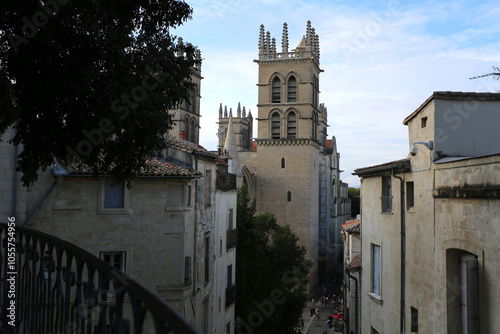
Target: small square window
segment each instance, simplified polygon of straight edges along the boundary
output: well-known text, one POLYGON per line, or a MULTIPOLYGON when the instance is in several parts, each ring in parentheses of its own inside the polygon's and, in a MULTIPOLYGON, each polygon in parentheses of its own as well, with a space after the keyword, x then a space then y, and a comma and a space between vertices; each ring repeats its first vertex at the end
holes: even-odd
POLYGON ((427 117, 422 117, 421 122, 421 128, 425 128, 427 124, 427 117))

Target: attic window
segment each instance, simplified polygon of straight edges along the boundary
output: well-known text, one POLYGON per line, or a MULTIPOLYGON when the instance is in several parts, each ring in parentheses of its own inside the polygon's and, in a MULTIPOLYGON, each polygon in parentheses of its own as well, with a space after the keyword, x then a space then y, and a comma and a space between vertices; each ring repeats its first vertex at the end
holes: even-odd
POLYGON ((425 128, 427 123, 427 117, 423 117, 421 120, 421 128, 425 128))

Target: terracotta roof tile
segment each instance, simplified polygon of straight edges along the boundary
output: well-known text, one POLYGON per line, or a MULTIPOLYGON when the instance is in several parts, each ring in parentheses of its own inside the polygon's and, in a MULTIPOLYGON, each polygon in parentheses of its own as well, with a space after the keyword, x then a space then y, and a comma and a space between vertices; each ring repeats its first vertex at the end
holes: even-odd
POLYGON ((358 220, 347 221, 346 223, 341 225, 344 230, 351 233, 356 232, 360 232, 361 224, 361 220, 358 219, 358 220))
MULTIPOLYGON (((172 162, 168 162, 156 159, 148 159, 146 162, 146 167, 141 168, 139 176, 144 177, 197 177, 202 175, 202 173, 198 171, 178 165, 172 162)), ((68 165, 63 162, 59 164, 64 168, 65 172, 57 172, 61 175, 92 175, 92 169, 87 165, 82 162, 74 162, 68 165)))
POLYGON ((348 269, 349 271, 361 268, 361 254, 358 254, 357 256, 356 254, 350 263, 347 267, 347 271, 348 269))

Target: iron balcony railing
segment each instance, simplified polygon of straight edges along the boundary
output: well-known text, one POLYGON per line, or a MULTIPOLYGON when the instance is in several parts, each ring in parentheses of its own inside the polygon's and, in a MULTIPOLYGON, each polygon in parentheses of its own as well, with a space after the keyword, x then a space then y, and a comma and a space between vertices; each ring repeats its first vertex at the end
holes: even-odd
POLYGON ((217 172, 216 185, 216 189, 225 191, 232 190, 236 190, 236 175, 234 174, 218 170, 217 172))
POLYGON ((0 223, 0 236, 2 243, 0 249, 0 276, 3 282, 0 286, 1 333, 84 333, 88 334, 101 333, 185 333, 200 334, 198 330, 165 302, 130 278, 91 254, 74 245, 44 233, 25 228, 17 227, 9 221, 9 225, 0 223), (113 286, 113 291, 109 291, 109 286, 113 286))

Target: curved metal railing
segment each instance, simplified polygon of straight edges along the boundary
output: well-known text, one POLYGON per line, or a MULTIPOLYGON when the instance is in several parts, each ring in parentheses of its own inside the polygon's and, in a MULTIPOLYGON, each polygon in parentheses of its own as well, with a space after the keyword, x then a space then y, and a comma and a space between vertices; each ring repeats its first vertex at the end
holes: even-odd
POLYGON ((2 242, 0 249, 0 277, 3 283, 0 288, 1 333, 42 333, 46 334, 79 333, 165 333, 199 334, 200 332, 165 302, 130 278, 86 251, 68 242, 38 231, 15 226, 13 221, 6 224, 0 224, 0 238, 2 242))

